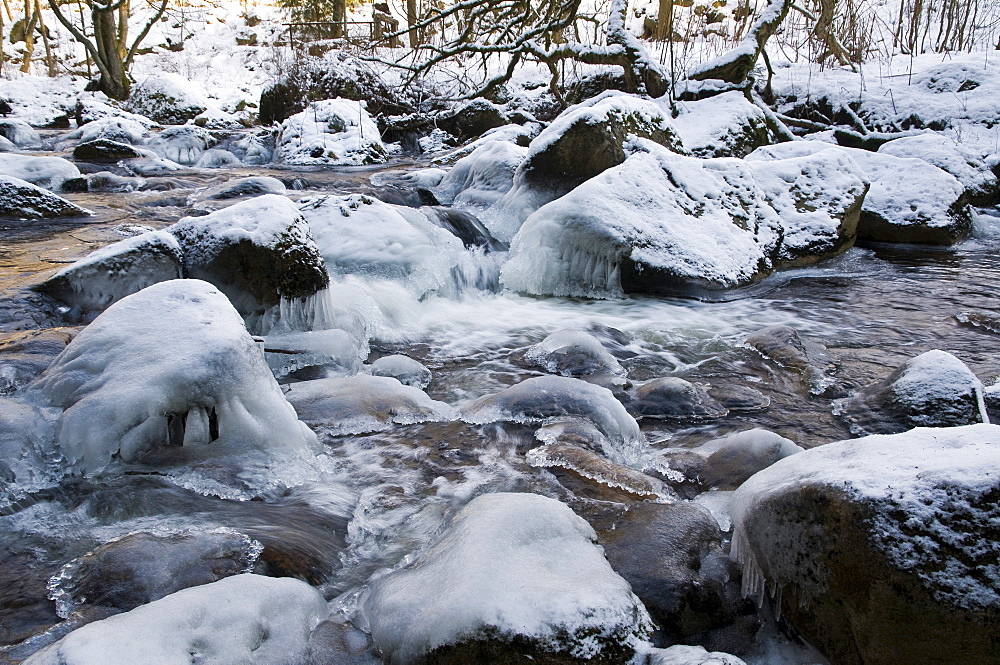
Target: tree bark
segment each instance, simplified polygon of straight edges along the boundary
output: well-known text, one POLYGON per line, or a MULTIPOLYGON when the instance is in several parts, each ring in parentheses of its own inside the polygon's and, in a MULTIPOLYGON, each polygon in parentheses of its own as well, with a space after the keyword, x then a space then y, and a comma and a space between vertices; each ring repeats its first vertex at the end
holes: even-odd
POLYGON ((417 0, 406 0, 406 9, 407 25, 409 29, 408 34, 409 44, 410 48, 416 48, 420 42, 417 29, 415 27, 418 21, 417 0))

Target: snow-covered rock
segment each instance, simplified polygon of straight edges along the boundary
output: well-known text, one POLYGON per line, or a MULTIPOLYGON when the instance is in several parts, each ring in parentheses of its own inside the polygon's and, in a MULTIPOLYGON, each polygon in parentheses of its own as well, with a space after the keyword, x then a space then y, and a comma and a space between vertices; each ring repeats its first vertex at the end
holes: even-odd
POLYGON ((277 158, 280 162, 293 165, 362 165, 386 162, 387 154, 379 130, 361 102, 339 98, 311 103, 304 111, 290 117, 282 123, 277 140, 277 158))
POLYGON ((698 101, 677 103, 680 113, 672 122, 685 148, 697 157, 744 157, 755 149, 775 142, 775 138, 767 125, 764 113, 760 108, 748 101, 741 91, 732 91, 698 101))
POLYGON ((700 646, 676 645, 664 649, 654 648, 648 651, 647 665, 746 665, 743 660, 731 654, 720 652, 710 652, 700 646))
POLYGON ((6 139, 20 149, 38 149, 42 147, 42 140, 40 134, 32 127, 27 123, 22 120, 11 118, 2 118, 0 121, 0 136, 6 139))
POLYGON ((997 177, 987 164, 985 155, 940 133, 930 132, 920 135, 902 138, 887 142, 879 148, 877 152, 903 158, 919 158, 953 175, 964 187, 970 203, 977 205, 990 205, 995 202, 998 192, 997 177))
POLYGON ((554 376, 544 376, 527 379, 498 393, 480 398, 463 407, 461 411, 462 420, 475 424, 484 424, 493 422, 548 423, 562 418, 580 416, 593 422, 610 443, 610 447, 601 452, 614 461, 627 463, 637 460, 647 445, 637 423, 608 389, 574 378, 554 376))
POLYGON ((486 208, 494 203, 511 189, 515 171, 523 161, 528 149, 505 141, 489 141, 482 144, 471 153, 458 161, 436 185, 432 191, 443 204, 475 210, 486 208))
POLYGON ((996 652, 992 628, 1000 618, 1000 579, 996 497, 1000 491, 1000 426, 981 424, 954 428, 916 429, 896 435, 878 435, 824 445, 788 457, 752 477, 734 495, 732 510, 734 529, 733 552, 743 564, 746 589, 762 594, 766 585, 779 595, 782 615, 832 662, 870 665, 892 662, 953 663, 991 662, 996 652))
POLYGON ((153 284, 182 277, 183 258, 181 249, 175 237, 164 231, 152 231, 111 244, 64 268, 40 285, 37 289, 73 307, 82 313, 101 311, 121 299, 153 284))
POLYGON ((128 612, 83 626, 24 661, 31 665, 133 665, 138 662, 153 665, 179 665, 193 660, 220 665, 298 663, 307 660, 309 633, 330 614, 322 595, 304 582, 289 578, 273 578, 254 575, 236 575, 212 583, 183 590, 128 612))
POLYGON ((168 72, 162 72, 140 81, 132 88, 129 98, 124 105, 125 110, 148 117, 159 123, 174 125, 182 125, 205 111, 209 103, 203 92, 192 83, 180 75, 168 72))
POLYGON ((392 665, 406 665, 437 657, 453 662, 503 662, 503 655, 508 649, 549 662, 627 662, 634 652, 635 644, 649 629, 648 615, 625 581, 613 571, 597 545, 594 530, 564 504, 537 494, 486 494, 473 500, 455 516, 447 530, 408 566, 375 580, 360 601, 363 618, 382 656, 392 665))
POLYGON ((59 157, 37 156, 9 153, 0 153, 0 175, 13 177, 50 190, 58 190, 65 181, 75 179, 81 176, 79 169, 72 162, 59 157))
POLYGON ((625 371, 616 358, 605 349, 598 339, 583 331, 567 329, 557 331, 549 335, 545 339, 529 348, 525 353, 525 361, 541 366, 547 371, 567 376, 579 377, 596 374, 625 375, 625 371))
POLYGON ((611 91, 566 110, 531 142, 524 160, 515 173, 511 190, 496 203, 492 215, 485 218, 490 229, 500 240, 510 241, 520 225, 532 212, 606 170, 624 162, 630 151, 630 142, 636 138, 649 139, 672 150, 683 152, 683 147, 667 114, 654 102, 611 91))
POLYGON ((394 377, 359 375, 354 377, 322 379, 293 383, 285 396, 292 404, 303 421, 324 432, 336 435, 383 431, 396 425, 456 420, 455 410, 445 403, 431 399, 420 388, 404 385, 394 377))
POLYGON ((465 103, 446 116, 436 120, 436 126, 462 140, 478 137, 488 131, 508 124, 508 120, 502 108, 484 99, 478 98, 465 103))
MULTIPOLYGON (((964 238, 971 228, 971 213, 965 197, 965 187, 953 176, 921 159, 897 157, 886 153, 839 147, 855 161, 871 185, 863 203, 857 233, 859 239, 887 242, 938 244, 952 244, 964 238)), ((760 161, 780 160, 808 155, 831 149, 830 144, 816 141, 793 141, 760 148, 749 155, 747 160, 760 161)))
POLYGON ((284 300, 308 297, 329 286, 329 277, 321 255, 310 233, 309 226, 294 203, 280 195, 268 194, 240 202, 205 216, 184 218, 166 230, 177 238, 183 252, 185 276, 208 281, 216 285, 229 299, 253 327, 266 310, 284 300))
POLYGON ((433 373, 421 363, 407 356, 395 354, 379 358, 370 365, 369 370, 372 376, 393 377, 404 385, 424 390, 431 381, 433 373))
POLYGON ((187 460, 260 451, 270 455, 301 455, 311 450, 314 439, 283 396, 252 337, 247 333, 243 320, 219 289, 199 280, 174 280, 154 285, 120 300, 102 313, 74 339, 53 365, 29 387, 46 404, 63 409, 57 428, 57 446, 72 469, 84 473, 100 472, 115 460, 135 462, 157 447, 183 445, 178 451, 187 460))
POLYGON ((844 250, 852 243, 865 183, 852 160, 833 152, 766 165, 729 158, 701 159, 679 155, 649 141, 637 140, 636 144, 649 152, 640 152, 531 214, 511 245, 511 260, 503 267, 502 282, 510 289, 526 293, 609 298, 632 292, 689 293, 754 283, 778 267, 808 263, 844 250))
POLYGON ((847 422, 854 434, 892 434, 916 427, 947 427, 988 421, 983 402, 983 385, 963 362, 951 354, 940 350, 932 350, 910 359, 897 369, 883 382, 859 391, 855 395, 838 401, 834 411, 847 422))
POLYGON ((196 164, 203 154, 207 150, 215 144, 215 140, 209 131, 199 127, 187 125, 178 127, 168 127, 154 137, 148 142, 147 147, 162 157, 177 163, 190 166, 196 164))
POLYGON ((801 452, 803 449, 792 441, 772 432, 760 429, 753 429, 745 431, 736 432, 708 442, 692 449, 692 452, 707 459, 701 474, 701 483, 705 489, 734 490, 751 476, 761 470, 788 456, 801 452))
POLYGON ((33 219, 43 219, 63 217, 88 216, 90 212, 38 186, 15 177, 0 174, 0 216, 33 219))
POLYGON ((109 115, 86 123, 63 137, 64 139, 75 140, 81 143, 102 139, 133 145, 141 145, 151 125, 129 117, 113 116, 109 115))

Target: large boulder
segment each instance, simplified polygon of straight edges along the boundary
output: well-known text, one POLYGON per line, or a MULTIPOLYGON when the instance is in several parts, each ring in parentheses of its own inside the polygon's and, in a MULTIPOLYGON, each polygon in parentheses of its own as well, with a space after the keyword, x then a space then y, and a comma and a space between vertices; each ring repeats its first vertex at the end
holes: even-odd
POLYGON ((595 531, 564 504, 537 494, 486 494, 473 500, 455 516, 447 530, 409 565, 374 581, 359 601, 362 613, 375 644, 386 661, 394 664, 491 662, 499 665, 541 663, 555 664, 585 663, 607 664, 627 662, 634 654, 636 640, 646 635, 649 625, 648 615, 625 581, 614 572, 597 545, 595 531))
POLYGON ((305 110, 288 118, 282 123, 277 140, 277 157, 280 162, 297 166, 318 165, 366 165, 386 162, 387 152, 382 140, 380 132, 361 102, 339 98, 311 103, 305 110))
POLYGON ((938 664, 996 662, 1000 647, 995 629, 1000 621, 1000 576, 996 565, 1000 552, 996 496, 1000 495, 1000 426, 981 424, 954 428, 918 429, 895 435, 879 435, 828 444, 788 457, 752 477, 736 493, 732 506, 734 553, 744 566, 744 578, 758 595, 768 586, 780 601, 782 615, 835 665, 871 665, 900 662, 938 664))
POLYGON ((115 163, 123 159, 131 159, 143 157, 143 153, 128 144, 105 138, 100 138, 80 143, 74 148, 73 155, 75 160, 96 163, 115 163))
POLYGON ((16 177, 0 175, 0 217, 7 217, 33 219, 43 219, 86 216, 92 213, 40 187, 16 177))
MULTIPOLYGON (((955 177, 922 159, 897 157, 891 154, 851 148, 835 147, 852 158, 871 185, 862 205, 856 234, 859 240, 887 242, 949 245, 964 239, 971 229, 972 217, 963 186, 955 177)), ((753 161, 772 161, 804 156, 831 149, 831 144, 815 141, 793 141, 757 149, 746 158, 753 161)))
POLYGON ((462 105, 452 113, 436 120, 436 125, 441 129, 463 140, 474 138, 479 136, 491 129, 501 127, 508 124, 508 120, 502 109, 494 104, 484 99, 474 99, 462 105))
POLYGON ((584 182, 625 161, 630 151, 629 142, 635 138, 645 138, 679 152, 684 151, 681 142, 666 112, 653 102, 619 93, 610 92, 566 110, 529 144, 527 155, 514 174, 513 188, 496 205, 494 226, 489 229, 502 240, 509 241, 521 223, 534 211, 546 203, 562 196, 584 182))
POLYGON ((502 280, 506 287, 524 293, 612 298, 636 292, 695 294, 753 283, 780 266, 807 264, 846 249, 853 242, 859 207, 867 186, 851 159, 835 151, 768 164, 726 158, 700 159, 679 155, 647 140, 634 143, 645 149, 533 213, 522 226, 511 247, 511 260, 503 267, 502 280))
POLYGON ((904 158, 919 158, 951 174, 964 186, 970 204, 988 206, 995 202, 1000 191, 996 175, 986 163, 986 158, 983 154, 940 133, 933 132, 900 138, 886 143, 879 147, 878 153, 904 158))
POLYGON ((148 117, 157 122, 172 125, 182 125, 205 111, 208 107, 209 103, 203 92, 182 76, 167 72, 152 75, 133 86, 129 98, 124 105, 127 111, 148 117))
POLYGON ((931 350, 908 360, 882 382, 859 391, 855 394, 836 403, 835 412, 848 423, 854 434, 889 434, 901 432, 914 427, 950 427, 988 421, 983 400, 984 386, 963 362, 951 354, 940 350, 931 350))
POLYGON ((152 231, 111 244, 64 268, 36 288, 41 291, 71 306, 80 313, 101 311, 120 299, 155 283, 183 277, 183 258, 181 249, 175 237, 164 231, 152 231))
POLYGON ((756 148, 778 142, 768 126, 764 112, 758 107, 747 100, 741 91, 732 91, 698 101, 678 103, 680 113, 672 122, 685 147, 694 156, 706 158, 717 157, 744 157, 756 148))
POLYGON ((48 369, 28 389, 33 400, 63 410, 57 424, 56 443, 71 470, 84 473, 100 472, 114 462, 136 462, 155 449, 171 446, 187 461, 257 451, 277 455, 308 455, 315 440, 284 397, 238 313, 221 292, 208 283, 196 280, 175 280, 155 284, 112 305, 80 333, 48 369))
POLYGON ((330 614, 322 595, 304 582, 288 578, 271 578, 254 575, 235 575, 213 583, 183 590, 128 612, 86 625, 38 652, 24 662, 33 665, 133 665, 137 663, 189 663, 193 660, 220 665, 290 663, 306 662, 310 632, 330 614))
POLYGON ((243 201, 205 216, 184 218, 166 230, 176 238, 182 249, 185 276, 210 282, 220 289, 253 327, 265 311, 285 300, 306 298, 327 287, 329 278, 322 256, 311 236, 309 226, 294 203, 282 196, 270 194, 243 201))

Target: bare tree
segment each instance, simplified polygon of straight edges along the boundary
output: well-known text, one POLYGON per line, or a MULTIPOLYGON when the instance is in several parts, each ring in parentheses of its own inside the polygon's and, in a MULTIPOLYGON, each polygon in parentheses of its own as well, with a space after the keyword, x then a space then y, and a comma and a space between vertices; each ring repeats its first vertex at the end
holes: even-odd
POLYGON ((98 69, 100 76, 98 88, 112 99, 126 99, 130 93, 131 82, 128 77, 128 71, 139 45, 166 10, 168 0, 154 0, 149 4, 152 14, 132 44, 128 45, 128 22, 131 12, 130 0, 84 0, 82 5, 77 5, 82 12, 84 6, 90 11, 93 35, 89 36, 67 18, 58 0, 47 0, 57 18, 85 48, 98 69))
POLYGON ((745 82, 762 54, 766 57, 765 46, 767 41, 777 30, 786 16, 792 4, 791 0, 770 0, 757 19, 734 49, 711 61, 705 63, 689 73, 689 78, 696 80, 718 79, 734 85, 739 85, 745 82))

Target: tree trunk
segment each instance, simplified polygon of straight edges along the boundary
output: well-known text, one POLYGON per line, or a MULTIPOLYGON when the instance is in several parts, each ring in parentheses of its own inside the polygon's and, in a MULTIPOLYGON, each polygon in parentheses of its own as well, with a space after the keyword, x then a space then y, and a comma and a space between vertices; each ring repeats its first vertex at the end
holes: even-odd
POLYGON ((115 10, 100 10, 95 4, 92 8, 92 20, 96 45, 99 57, 103 65, 101 78, 99 84, 101 91, 111 98, 122 100, 127 99, 130 89, 130 83, 127 77, 122 57, 119 50, 118 29, 115 10))
POLYGON ((654 38, 657 41, 664 41, 672 39, 673 25, 673 0, 659 0, 658 16, 654 38))
POLYGON ((417 0, 406 0, 406 8, 407 24, 409 29, 408 36, 410 48, 416 48, 419 44, 418 32, 414 27, 418 21, 417 0))

